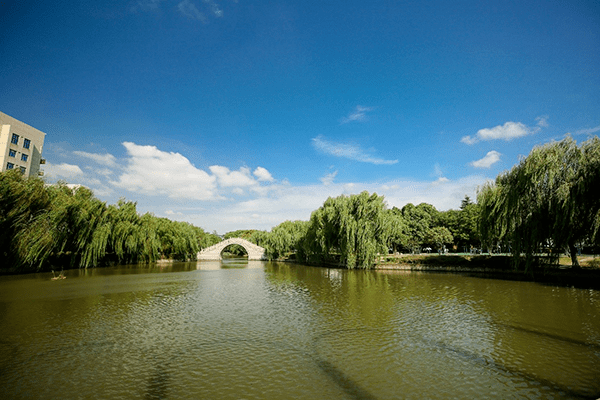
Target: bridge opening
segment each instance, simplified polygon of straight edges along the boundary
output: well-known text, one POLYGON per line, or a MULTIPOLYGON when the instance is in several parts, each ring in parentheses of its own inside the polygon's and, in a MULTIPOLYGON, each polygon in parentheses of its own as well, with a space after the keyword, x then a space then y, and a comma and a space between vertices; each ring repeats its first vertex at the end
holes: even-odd
POLYGON ((247 258, 248 256, 248 251, 242 246, 238 244, 231 244, 225 247, 224 247, 220 254, 222 258, 247 258))

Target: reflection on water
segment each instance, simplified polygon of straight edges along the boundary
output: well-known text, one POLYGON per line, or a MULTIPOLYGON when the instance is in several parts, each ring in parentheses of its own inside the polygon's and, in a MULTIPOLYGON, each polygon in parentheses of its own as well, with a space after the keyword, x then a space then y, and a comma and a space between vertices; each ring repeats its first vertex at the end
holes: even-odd
POLYGON ((246 258, 236 257, 227 257, 222 260, 218 261, 200 261, 196 263, 196 269, 201 270, 212 270, 244 268, 257 268, 261 269, 264 268, 265 263, 261 261, 256 261, 254 260, 250 261, 246 258))
POLYGON ((600 295, 598 291, 440 274, 337 270, 227 258, 222 262, 179 263, 73 271, 66 271, 66 280, 50 281, 51 274, 0 277, 0 391, 7 398, 107 398, 186 399, 208 398, 231 399, 327 398, 336 399, 440 398, 600 398, 600 295))

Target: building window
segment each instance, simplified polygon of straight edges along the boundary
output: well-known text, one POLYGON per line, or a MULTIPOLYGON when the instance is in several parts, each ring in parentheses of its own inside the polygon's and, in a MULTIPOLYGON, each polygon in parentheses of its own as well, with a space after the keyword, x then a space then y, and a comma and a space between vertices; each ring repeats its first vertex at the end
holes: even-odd
POLYGON ((12 157, 16 157, 16 151, 11 149, 9 151, 9 156, 12 157))
POLYGON ((16 144, 18 144, 19 135, 13 133, 11 141, 11 143, 16 144))
POLYGON ((27 161, 28 159, 28 155, 26 154, 22 154, 21 156, 21 160, 23 161, 27 161))
POLYGON ((7 166, 6 169, 9 170, 14 168, 14 164, 9 162, 8 164, 7 162, 7 166))
POLYGON ((30 140, 28 139, 24 139, 23 146, 24 148, 29 149, 30 147, 30 140))
POLYGON ((23 174, 27 173, 26 172, 26 168, 24 167, 20 167, 20 172, 23 174))

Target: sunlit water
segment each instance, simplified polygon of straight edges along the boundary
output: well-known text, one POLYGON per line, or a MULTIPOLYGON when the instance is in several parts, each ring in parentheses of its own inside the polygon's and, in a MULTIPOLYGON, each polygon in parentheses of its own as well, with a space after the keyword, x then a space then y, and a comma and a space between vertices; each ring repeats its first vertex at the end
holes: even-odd
POLYGON ((292 399, 499 398, 600 398, 600 291, 442 274, 336 270, 288 264, 227 260, 223 262, 206 262, 144 267, 123 267, 65 272, 68 279, 51 281, 52 274, 0 277, 0 397, 4 399, 292 399))

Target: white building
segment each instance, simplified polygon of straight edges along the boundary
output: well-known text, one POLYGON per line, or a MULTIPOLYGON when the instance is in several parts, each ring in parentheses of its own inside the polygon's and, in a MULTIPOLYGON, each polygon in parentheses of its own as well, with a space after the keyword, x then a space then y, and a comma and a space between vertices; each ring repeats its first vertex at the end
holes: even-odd
POLYGON ((43 173, 40 169, 40 165, 45 163, 42 154, 44 139, 46 134, 12 117, 0 112, 0 171, 4 171, 12 169, 18 169, 26 176, 30 177, 34 176, 43 175, 43 173))

